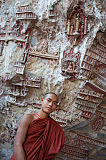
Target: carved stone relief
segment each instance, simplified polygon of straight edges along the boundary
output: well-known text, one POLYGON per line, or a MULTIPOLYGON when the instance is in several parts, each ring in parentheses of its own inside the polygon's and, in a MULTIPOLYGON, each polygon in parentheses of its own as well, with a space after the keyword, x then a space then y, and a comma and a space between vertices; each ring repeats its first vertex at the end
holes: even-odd
POLYGON ((73 52, 73 50, 69 50, 71 51, 66 52, 68 51, 64 51, 62 60, 61 64, 62 62, 61 66, 62 74, 63 75, 70 77, 68 78, 72 80, 78 79, 77 78, 79 74, 80 68, 80 52, 76 53, 73 52))
POLYGON ((104 91, 94 84, 90 82, 87 82, 83 88, 81 88, 77 96, 76 95, 76 100, 77 108, 82 111, 82 112, 81 116, 86 119, 90 119, 93 118, 93 115, 96 114, 96 111, 99 104, 103 101, 103 96, 104 98, 105 93, 104 91))
POLYGON ((75 130, 74 128, 73 131, 70 127, 66 127, 65 132, 66 139, 65 144, 61 151, 60 152, 57 156, 57 157, 62 159, 62 160, 66 159, 69 160, 67 159, 78 160, 82 160, 96 158, 96 153, 99 147, 101 147, 106 148, 106 142, 103 138, 101 139, 100 140, 99 136, 95 137, 90 135, 90 134, 86 132, 84 133, 80 128, 75 130), (92 150, 95 150, 95 152, 92 152, 92 150))
POLYGON ((97 82, 98 80, 97 84, 100 80, 102 84, 103 82, 103 86, 104 86, 105 78, 105 72, 103 72, 103 67, 105 70, 106 66, 106 48, 105 35, 106 33, 104 33, 104 34, 100 32, 100 35, 98 32, 99 37, 97 36, 98 38, 95 39, 94 44, 90 47, 92 48, 88 49, 84 57, 81 67, 80 75, 84 78, 88 78, 92 77, 91 78, 95 75, 96 79, 98 79, 97 82))
POLYGON ((30 48, 29 56, 38 57, 48 59, 55 60, 59 60, 60 48, 59 48, 57 52, 53 53, 49 52, 48 49, 48 40, 45 40, 42 44, 42 42, 37 45, 36 49, 30 48))
POLYGON ((11 156, 12 152, 11 144, 13 144, 15 134, 20 120, 23 114, 35 112, 41 110, 41 99, 46 92, 53 91, 59 96, 59 108, 54 112, 50 116, 58 122, 63 127, 65 135, 66 141, 64 146, 55 159, 58 160, 104 160, 106 156, 105 150, 106 148, 106 96, 106 38, 104 14, 104 4, 102 1, 92 0, 91 1, 83 0, 68 1, 64 0, 50 0, 47 2, 39 0, 25 1, 20 0, 15 2, 12 0, 7 1, 3 0, 0 3, 0 9, 1 13, 0 18, 0 114, 1 118, 0 127, 1 130, 0 149, 2 153, 2 158, 9 160, 11 156), (3 154, 7 142, 9 146, 8 156, 3 154), (1 144, 5 145, 3 148, 1 144))
POLYGON ((84 11, 84 2, 80 1, 78 2, 80 3, 76 4, 78 3, 73 1, 70 6, 67 12, 67 17, 66 28, 66 32, 70 40, 71 42, 72 40, 73 45, 77 45, 80 41, 81 42, 85 35, 87 34, 88 30, 88 25, 87 23, 88 19, 85 14, 84 11))
POLYGON ((21 5, 23 6, 18 6, 17 9, 16 14, 17 20, 36 20, 37 18, 38 17, 34 14, 36 13, 33 13, 33 10, 31 6, 27 5, 21 5))

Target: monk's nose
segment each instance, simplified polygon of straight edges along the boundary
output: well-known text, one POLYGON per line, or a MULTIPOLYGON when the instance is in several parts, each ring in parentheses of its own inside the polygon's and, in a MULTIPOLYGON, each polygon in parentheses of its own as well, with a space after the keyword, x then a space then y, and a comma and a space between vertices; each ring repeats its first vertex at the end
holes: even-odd
POLYGON ((52 106, 53 103, 51 102, 53 101, 49 102, 49 106, 52 106))

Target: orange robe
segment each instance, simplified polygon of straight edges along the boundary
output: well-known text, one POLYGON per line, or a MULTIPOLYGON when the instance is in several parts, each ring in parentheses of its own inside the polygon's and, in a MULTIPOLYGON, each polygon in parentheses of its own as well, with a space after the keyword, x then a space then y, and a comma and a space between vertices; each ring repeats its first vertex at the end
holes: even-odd
MULTIPOLYGON (((27 160, 50 160, 55 157, 55 156, 60 150, 64 143, 65 139, 63 131, 59 124, 54 120, 52 118, 48 117, 49 118, 39 118, 33 121, 29 126, 24 145, 23 145, 26 157, 27 160)), ((13 155, 11 158, 11 160, 15 160, 13 155)))

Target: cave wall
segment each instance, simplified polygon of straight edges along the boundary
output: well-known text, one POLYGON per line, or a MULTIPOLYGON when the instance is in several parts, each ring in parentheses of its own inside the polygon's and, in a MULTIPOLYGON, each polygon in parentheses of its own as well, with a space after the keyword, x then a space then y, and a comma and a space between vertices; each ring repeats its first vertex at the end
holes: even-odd
POLYGON ((55 119, 63 128, 66 138, 65 145, 55 159, 60 160, 105 160, 106 154, 106 73, 106 39, 105 0, 46 0, 27 0, 29 1, 21 0, 14 1, 12 0, 1 0, 0 3, 0 77, 0 153, 0 160, 9 160, 13 151, 13 142, 20 119, 25 114, 37 111, 41 108, 41 99, 45 93, 51 91, 56 93, 59 97, 59 109, 52 113, 51 117, 55 119))

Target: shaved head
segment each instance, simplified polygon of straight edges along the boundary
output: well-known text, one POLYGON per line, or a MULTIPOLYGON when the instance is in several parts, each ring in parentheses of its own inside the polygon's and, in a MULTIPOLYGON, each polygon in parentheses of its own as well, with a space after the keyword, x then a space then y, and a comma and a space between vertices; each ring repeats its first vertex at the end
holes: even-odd
POLYGON ((58 96, 53 92, 49 92, 45 94, 44 97, 45 98, 48 96, 46 95, 51 95, 52 94, 56 96, 57 98, 57 102, 58 100, 58 96))

